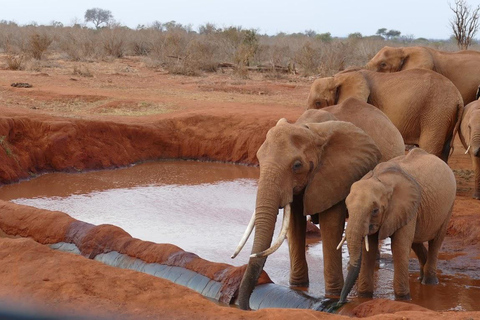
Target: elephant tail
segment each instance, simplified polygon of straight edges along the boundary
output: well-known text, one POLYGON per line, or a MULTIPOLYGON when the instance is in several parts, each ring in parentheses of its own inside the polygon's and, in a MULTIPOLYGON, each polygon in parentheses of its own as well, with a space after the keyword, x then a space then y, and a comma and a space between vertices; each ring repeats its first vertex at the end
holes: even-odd
POLYGON ((454 149, 454 141, 457 134, 460 128, 461 121, 463 117, 464 110, 464 106, 463 99, 460 93, 458 93, 459 97, 459 100, 457 106, 457 115, 455 125, 450 143, 450 149, 449 156, 453 155, 454 149))

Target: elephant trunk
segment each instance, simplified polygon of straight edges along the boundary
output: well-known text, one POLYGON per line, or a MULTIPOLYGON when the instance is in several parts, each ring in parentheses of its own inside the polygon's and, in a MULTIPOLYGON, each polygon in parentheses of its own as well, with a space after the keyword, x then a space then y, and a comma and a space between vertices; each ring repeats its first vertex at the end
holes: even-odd
POLYGON ((471 158, 474 169, 475 174, 474 191, 473 198, 480 199, 480 132, 476 127, 472 127, 469 135, 466 140, 467 146, 467 151, 464 153, 469 153, 471 158))
POLYGON ((346 233, 346 238, 349 255, 348 272, 341 293, 339 303, 344 303, 347 297, 354 285, 358 277, 360 271, 362 254, 362 246, 364 240, 368 251, 368 245, 367 247, 368 239, 364 235, 363 231, 364 229, 362 225, 358 225, 353 221, 349 221, 347 226, 346 233))
POLYGON ((340 297, 339 303, 345 303, 347 297, 354 285, 358 277, 360 271, 361 261, 361 256, 362 254, 360 250, 360 255, 356 260, 354 265, 352 265, 349 261, 347 276, 345 280, 344 285, 341 292, 340 297))
MULTIPOLYGON (((274 230, 279 208, 281 203, 281 199, 280 192, 273 186, 277 185, 270 179, 260 178, 258 188, 255 215, 255 232, 252 250, 252 254, 262 252, 270 247, 273 238, 274 230)), ((250 297, 263 269, 267 256, 262 257, 251 257, 249 261, 241 282, 239 290, 238 302, 241 309, 248 310, 250 297)))
POLYGON ((480 132, 475 132, 476 130, 475 131, 471 133, 471 135, 469 143, 469 147, 473 156, 478 157, 480 157, 480 132))

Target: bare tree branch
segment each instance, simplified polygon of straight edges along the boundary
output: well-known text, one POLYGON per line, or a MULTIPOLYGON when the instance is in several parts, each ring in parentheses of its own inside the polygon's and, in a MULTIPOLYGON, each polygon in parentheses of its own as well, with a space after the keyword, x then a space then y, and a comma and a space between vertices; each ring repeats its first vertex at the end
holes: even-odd
POLYGON ((455 0, 455 7, 449 4, 450 8, 455 15, 454 19, 449 22, 451 27, 458 46, 460 49, 465 50, 471 45, 473 38, 477 32, 479 27, 479 18, 480 4, 474 10, 467 4, 465 0, 455 0))

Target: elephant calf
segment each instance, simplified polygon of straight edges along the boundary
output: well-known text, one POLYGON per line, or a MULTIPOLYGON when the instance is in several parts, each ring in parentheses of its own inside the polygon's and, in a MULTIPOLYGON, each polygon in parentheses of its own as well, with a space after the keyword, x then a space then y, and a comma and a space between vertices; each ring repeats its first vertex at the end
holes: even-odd
POLYGON ((460 139, 468 154, 470 155, 475 173, 475 181, 473 198, 480 199, 480 101, 476 99, 476 101, 469 103, 465 108, 459 132, 460 139))
POLYGON ((346 200, 349 218, 345 233, 349 254, 348 274, 341 294, 340 303, 344 302, 360 273, 358 291, 361 296, 372 297, 374 288, 374 269, 378 246, 378 241, 390 236, 394 267, 394 292, 397 299, 410 300, 408 268, 410 248, 414 250, 420 263, 420 277, 422 284, 437 284, 436 268, 439 250, 444 239, 456 194, 456 181, 452 171, 445 162, 419 148, 415 148, 405 155, 377 165, 374 170, 368 173, 360 180, 354 183, 346 200), (422 244, 428 240, 428 250, 422 244), (365 241, 365 248, 362 248, 365 241))

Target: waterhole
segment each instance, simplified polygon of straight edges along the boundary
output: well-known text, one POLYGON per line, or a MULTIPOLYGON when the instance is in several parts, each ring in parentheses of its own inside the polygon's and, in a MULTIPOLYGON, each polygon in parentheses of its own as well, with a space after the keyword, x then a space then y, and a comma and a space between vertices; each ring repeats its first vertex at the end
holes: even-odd
MULTIPOLYGON (((77 219, 94 224, 112 224, 122 228, 135 238, 160 243, 171 243, 210 261, 226 263, 239 266, 247 263, 253 239, 248 241, 243 251, 234 259, 230 258, 237 245, 254 210, 259 168, 230 164, 192 161, 162 161, 145 163, 120 169, 71 174, 63 173, 46 174, 30 180, 0 187, 0 199, 44 209, 62 211, 77 219)), ((413 303, 438 311, 454 310, 465 311, 480 311, 480 306, 477 302, 480 298, 480 280, 469 277, 456 270, 448 270, 449 263, 440 256, 440 284, 436 286, 426 286, 418 284, 418 264, 415 259, 411 259, 410 285, 413 303)), ((375 297, 393 299, 393 263, 388 240, 382 244, 376 279, 375 297)), ((324 296, 322 249, 320 241, 310 241, 306 248, 311 286, 305 291, 314 296, 324 296)), ((265 270, 275 283, 288 286, 289 268, 288 247, 286 243, 266 261, 265 270)), ((345 244, 343 250, 343 266, 347 265, 348 255, 345 244)), ((276 233, 280 230, 281 219, 277 219, 276 233)), ((353 296, 349 299, 354 302, 351 306, 361 302, 353 296)))

